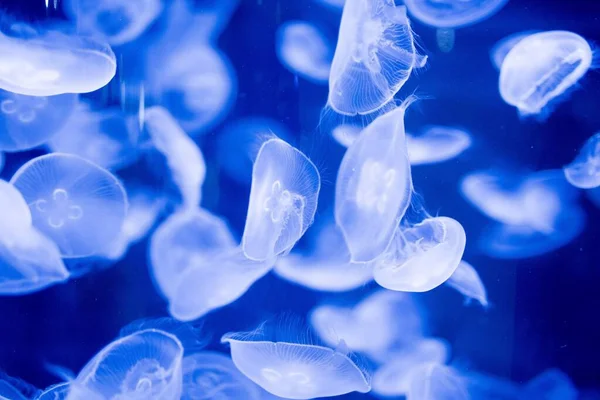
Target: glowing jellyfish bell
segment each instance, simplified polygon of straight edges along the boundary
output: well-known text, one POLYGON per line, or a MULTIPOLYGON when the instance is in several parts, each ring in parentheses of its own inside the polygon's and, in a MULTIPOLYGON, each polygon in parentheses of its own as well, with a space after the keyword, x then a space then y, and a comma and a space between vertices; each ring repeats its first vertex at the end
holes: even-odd
POLYGON ((591 189, 600 186, 600 133, 597 133, 588 139, 573 162, 563 168, 566 179, 574 186, 583 189, 591 189))
POLYGON ((420 366, 412 373, 412 377, 406 397, 407 400, 438 400, 442 399, 455 400, 469 400, 470 398, 466 381, 453 367, 447 366, 437 363, 428 363, 420 366))
POLYGON ((490 56, 492 63, 497 70, 500 70, 503 62, 507 55, 514 46, 526 37, 540 31, 524 31, 512 34, 502 39, 495 44, 490 51, 490 56))
POLYGON ((378 262, 374 270, 374 280, 383 287, 392 290, 414 292, 423 292, 431 290, 445 282, 456 270, 462 257, 466 243, 465 231, 460 223, 452 218, 444 217, 433 217, 407 228, 398 227, 394 240, 384 255, 378 262))
POLYGON ((470 147, 472 142, 469 133, 461 129, 443 126, 431 126, 424 129, 422 133, 418 136, 406 134, 408 153, 411 165, 432 164, 446 161, 455 158, 470 147))
POLYGON ((591 65, 593 56, 590 46, 586 40, 577 34, 566 31, 548 31, 530 35, 518 42, 509 52, 503 61, 500 73, 499 86, 500 93, 505 102, 516 107, 522 116, 540 114, 549 104, 575 85, 580 78, 587 72, 591 65))
POLYGON ((31 160, 22 166, 12 177, 11 182, 22 194, 31 211, 34 226, 44 234, 56 242, 64 258, 83 257, 100 252, 108 247, 121 230, 127 211, 127 198, 124 188, 116 177, 106 170, 78 156, 58 153, 51 153, 31 160))
POLYGON ((473 24, 488 18, 500 10, 509 0, 405 0, 404 3, 412 16, 421 22, 428 25, 439 28, 457 28, 473 24))
POLYGON ((252 260, 261 261, 289 251, 302 236, 314 220, 320 187, 320 177, 316 166, 301 152, 278 138, 265 141, 259 151, 253 167, 252 183, 246 223, 242 239, 242 248, 245 255, 252 260))

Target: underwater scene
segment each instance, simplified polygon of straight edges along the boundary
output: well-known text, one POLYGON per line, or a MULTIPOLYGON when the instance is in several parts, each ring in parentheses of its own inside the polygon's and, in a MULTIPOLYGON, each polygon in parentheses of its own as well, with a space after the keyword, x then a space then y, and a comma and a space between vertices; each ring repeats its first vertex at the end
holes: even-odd
POLYGON ((600 223, 600 154, 600 1, 589 0, 0 0, 0 400, 272 400, 276 399, 537 400, 600 400, 600 223))

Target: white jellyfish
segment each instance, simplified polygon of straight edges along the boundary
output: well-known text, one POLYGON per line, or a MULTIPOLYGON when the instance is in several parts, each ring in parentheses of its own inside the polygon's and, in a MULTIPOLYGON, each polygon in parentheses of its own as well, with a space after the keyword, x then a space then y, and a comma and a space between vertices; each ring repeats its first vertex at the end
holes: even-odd
POLYGON ((57 244, 63 257, 84 257, 100 252, 108 247, 121 230, 127 211, 127 198, 124 188, 116 177, 106 170, 78 156, 58 153, 51 153, 31 160, 22 166, 12 177, 11 182, 22 194, 31 211, 34 226, 57 244))
POLYGON ((343 234, 353 262, 369 262, 380 256, 388 246, 392 239, 396 228, 408 207, 413 189, 410 164, 408 158, 405 138, 404 121, 405 109, 415 98, 409 98, 398 108, 379 117, 363 130, 359 137, 346 152, 340 166, 336 182, 335 205, 335 219, 343 234))
POLYGON ((520 392, 518 396, 518 400, 535 399, 547 399, 576 400, 578 397, 578 391, 569 376, 559 369, 552 368, 545 370, 529 381, 520 392))
POLYGON ((469 400, 470 398, 466 381, 453 367, 442 365, 438 363, 430 363, 419 366, 415 371, 411 373, 412 378, 406 396, 406 400, 469 400))
POLYGON ((358 138, 362 130, 359 126, 348 124, 342 124, 335 127, 331 132, 332 137, 342 146, 347 148, 351 146, 354 141, 358 138))
POLYGON ((93 357, 71 383, 67 400, 101 400, 105 399, 122 400, 140 400, 145 399, 180 400, 182 385, 182 364, 184 349, 181 342, 172 334, 156 329, 145 329, 120 338, 112 342, 93 357))
POLYGON ((455 158, 471 146, 471 137, 467 132, 461 129, 443 126, 431 126, 424 129, 420 135, 413 135, 407 134, 406 139, 408 154, 411 165, 432 164, 446 161, 455 158))
POLYGON ((466 244, 466 236, 462 225, 456 220, 446 217, 433 217, 407 228, 398 227, 394 240, 384 255, 377 263, 374 269, 374 278, 377 283, 387 289, 399 291, 420 292, 429 291, 442 284, 454 273, 460 263, 466 244))
POLYGON ((242 239, 242 248, 245 256, 253 260, 262 261, 283 253, 288 253, 313 222, 317 207, 317 203, 320 187, 320 175, 315 165, 301 152, 278 138, 274 138, 264 142, 259 151, 253 167, 252 184, 246 222, 242 239))
POLYGON ((516 107, 522 116, 533 115, 542 113, 546 106, 576 84, 590 68, 592 60, 592 51, 587 41, 577 34, 566 31, 548 31, 530 35, 518 42, 509 52, 503 61, 500 73, 499 86, 500 94, 505 102, 516 107))
POLYGON ((414 67, 424 66, 426 58, 417 55, 412 31, 404 6, 396 6, 392 0, 348 0, 345 4, 336 48, 329 79, 329 93, 327 105, 340 114, 350 115, 370 113, 380 108, 390 101, 408 79, 414 67))
POLYGON ((66 400, 70 389, 70 383, 68 382, 58 383, 47 388, 34 399, 36 400, 66 400))
POLYGON ((508 0, 436 0, 405 0, 404 3, 412 16, 421 22, 428 25, 439 28, 455 28, 470 25, 481 21, 491 16, 500 10, 508 1, 508 0))
POLYGON ((452 275, 446 282, 446 284, 465 296, 465 303, 475 300, 480 303, 482 307, 487 308, 488 302, 486 289, 477 272, 469 262, 462 260, 452 275))
POLYGON ((524 31, 512 34, 502 39, 495 44, 490 51, 490 56, 492 63, 497 70, 500 70, 503 62, 507 55, 513 47, 523 39, 532 34, 540 32, 538 31, 524 31))
POLYGON ((289 21, 279 27, 277 33, 276 48, 278 57, 280 61, 289 71, 315 83, 325 83, 328 81, 333 55, 333 50, 322 32, 314 25, 310 23, 302 21, 289 21))
POLYGON ((591 189, 600 186, 600 133, 597 133, 588 139, 573 162, 563 168, 564 173, 566 178, 573 186, 584 189, 591 189))

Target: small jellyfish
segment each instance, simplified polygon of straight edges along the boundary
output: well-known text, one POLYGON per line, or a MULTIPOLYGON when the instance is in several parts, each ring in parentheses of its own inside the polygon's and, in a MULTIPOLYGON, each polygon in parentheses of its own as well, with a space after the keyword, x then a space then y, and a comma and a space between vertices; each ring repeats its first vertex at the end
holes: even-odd
POLYGON ((417 136, 406 134, 406 142, 411 165, 433 164, 443 162, 455 158, 471 146, 471 137, 465 130, 442 126, 430 126, 423 130, 421 134, 417 136))
POLYGON ((513 47, 523 39, 532 34, 540 32, 538 31, 524 31, 522 32, 514 33, 502 39, 494 45, 490 51, 490 56, 492 63, 497 70, 500 70, 503 62, 507 55, 513 47))
POLYGON ((466 381, 454 368, 436 363, 430 363, 419 366, 411 374, 412 378, 406 396, 406 400, 469 400, 470 398, 466 381))
POLYGON ((587 41, 577 34, 566 31, 548 31, 530 35, 518 42, 509 52, 503 61, 500 73, 499 86, 500 94, 505 102, 516 107, 522 116, 540 114, 549 104, 575 85, 580 78, 588 71, 592 62, 592 51, 587 41))
POLYGON ((166 158, 166 162, 171 173, 172 179, 180 192, 184 208, 194 209, 200 206, 202 186, 206 175, 206 165, 201 151, 195 143, 181 128, 167 109, 158 106, 146 109, 145 114, 145 129, 149 134, 153 147, 166 158))
POLYGON ((404 124, 405 109, 415 98, 410 98, 404 102, 402 106, 379 117, 360 133, 360 137, 347 149, 339 169, 336 183, 335 204, 335 219, 343 234, 350 253, 352 262, 369 262, 380 256, 388 246, 392 239, 396 228, 408 207, 413 189, 412 185, 411 170, 406 147, 404 124))
POLYGON ((154 21, 159 15, 163 8, 162 0, 110 0, 106 1, 88 0, 66 0, 63 5, 65 13, 76 22, 79 29, 85 33, 102 36, 112 45, 121 45, 134 40, 142 34, 154 21))
POLYGON ((406 7, 395 5, 393 0, 348 0, 345 4, 341 22, 337 46, 333 60, 329 80, 329 93, 327 105, 339 114, 352 115, 370 113, 382 107, 392 99, 408 79, 414 67, 423 66, 427 59, 416 54, 413 35, 406 13, 406 7))
POLYGON ((583 189, 591 189, 600 186, 600 133, 597 133, 588 139, 573 162, 563 168, 566 179, 575 187, 583 189))
POLYGON ((362 130, 359 126, 348 124, 342 124, 335 127, 331 132, 332 137, 342 146, 347 148, 350 147, 359 136, 362 130))
POLYGON ((23 95, 0 90, 0 150, 10 152, 27 150, 42 145, 52 138, 61 129, 72 114, 77 105, 77 94, 67 94, 43 97, 23 95))
POLYGON ((310 23, 302 21, 289 21, 279 27, 276 36, 276 45, 277 55, 281 63, 291 72, 299 75, 303 78, 318 84, 323 83, 327 83, 329 76, 333 54, 333 50, 322 32, 314 25, 310 23))
POLYGON ((262 400, 262 391, 251 381, 242 374, 236 367, 230 357, 216 352, 204 351, 184 357, 183 362, 183 387, 181 400, 213 400, 217 399, 226 400, 235 400, 239 399, 250 400, 262 400))
POLYGON ((59 153, 51 153, 31 160, 22 166, 12 177, 11 182, 22 194, 31 211, 34 226, 57 244, 64 258, 70 258, 90 256, 107 248, 120 232, 127 213, 127 198, 124 188, 116 177, 106 170, 78 156, 59 153))
POLYGON ((490 17, 501 9, 509 0, 405 0, 404 3, 412 16, 424 24, 439 28, 456 28, 474 24, 490 17))
POLYGON ((242 250, 249 259, 260 261, 288 252, 302 236, 314 220, 320 187, 320 176, 316 166, 302 153, 277 137, 264 142, 259 151, 253 167, 251 191, 246 222, 242 239, 242 250))
POLYGON ((145 329, 120 338, 112 342, 93 357, 71 383, 67 400, 101 400, 105 399, 122 400, 138 400, 146 399, 179 400, 181 395, 182 385, 182 363, 184 350, 181 342, 172 334, 156 329, 145 329))
POLYGON ((521 391, 518 396, 518 400, 536 399, 553 400, 574 400, 578 399, 578 391, 571 379, 562 371, 558 369, 549 369, 544 371, 528 382, 521 391))
POLYGON ((34 399, 36 400, 66 400, 69 393, 70 387, 70 382, 64 382, 57 384, 53 385, 45 389, 39 396, 34 399))
POLYGON ((466 243, 465 231, 460 223, 452 218, 442 217, 433 217, 407 228, 399 227, 396 232, 394 240, 382 258, 377 263, 374 270, 374 280, 383 287, 392 290, 414 292, 423 292, 431 290, 447 281, 457 268, 462 258, 466 243))
POLYGON ((457 268, 452 275, 446 282, 446 284, 464 295, 467 303, 473 300, 478 301, 482 307, 487 308, 488 306, 487 294, 486 289, 477 272, 471 264, 463 260, 459 264, 457 268))

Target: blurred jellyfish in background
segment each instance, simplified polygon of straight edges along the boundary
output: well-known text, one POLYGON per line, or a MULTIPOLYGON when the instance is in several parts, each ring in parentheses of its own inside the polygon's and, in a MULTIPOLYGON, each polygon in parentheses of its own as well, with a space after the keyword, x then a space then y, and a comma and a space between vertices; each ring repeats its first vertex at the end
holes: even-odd
POLYGON ((522 116, 535 115, 546 116, 548 112, 548 106, 558 99, 577 83, 590 68, 593 56, 590 46, 586 40, 573 32, 563 31, 549 31, 532 34, 522 39, 510 50, 504 59, 500 72, 499 86, 500 94, 505 102, 516 107, 522 116))
POLYGON ((64 382, 57 384, 53 385, 45 389, 39 396, 34 399, 36 400, 66 400, 69 393, 70 387, 70 382, 64 382))
POLYGON ((5 158, 4 153, 0 152, 0 173, 1 173, 3 168, 5 164, 5 158))
POLYGON ((446 284, 465 296, 465 303, 468 303, 473 300, 477 301, 482 307, 487 308, 489 304, 488 302, 486 289, 477 272, 472 265, 467 262, 462 260, 452 275, 446 282, 446 284))
POLYGON ((219 37, 226 27, 232 15, 236 10, 241 0, 191 0, 193 16, 193 20, 192 24, 195 25, 194 29, 202 29, 204 34, 200 37, 210 43, 216 43, 219 37))
POLYGON ((1 371, 0 372, 0 400, 27 400, 33 397, 36 397, 39 392, 39 390, 21 379, 10 376, 1 371))
POLYGON ((498 12, 509 0, 483 0, 475 1, 453 0, 404 0, 404 3, 410 13, 414 18, 423 23, 438 28, 456 28, 478 23, 498 12))
POLYGON ((549 399, 574 400, 578 399, 578 391, 569 377, 563 371, 556 369, 549 369, 542 372, 527 383, 518 395, 518 400, 535 399, 549 399))
POLYGON ((438 363, 423 364, 410 374, 412 378, 406 396, 406 400, 469 400, 470 398, 465 379, 452 367, 443 365, 438 363))
POLYGON ((314 25, 310 23, 302 21, 289 21, 284 24, 279 26, 276 36, 276 48, 278 57, 283 66, 292 73, 299 75, 305 79, 318 84, 327 83, 333 57, 333 51, 332 46, 322 32, 314 25))
POLYGON ((21 167, 12 177, 11 182, 22 194, 31 211, 34 226, 59 245, 62 256, 68 258, 85 257, 104 251, 120 232, 127 212, 127 196, 123 187, 117 178, 108 171, 80 157, 61 153, 54 153, 32 159, 21 167))
POLYGON ((494 67, 498 70, 500 70, 503 62, 507 55, 514 46, 526 37, 532 34, 538 33, 540 31, 535 31, 530 31, 518 32, 510 35, 502 39, 495 44, 490 51, 490 58, 494 67))
POLYGON ((423 129, 420 135, 406 135, 408 154, 411 165, 431 164, 443 162, 455 158, 470 147, 472 142, 470 135, 465 130, 442 126, 430 126, 423 129))
POLYGON ((597 133, 588 139, 573 162, 563 168, 566 179, 575 187, 583 189, 591 189, 600 186, 600 133, 597 133))
POLYGON ((360 134, 362 129, 358 126, 350 124, 342 124, 337 126, 332 130, 331 134, 334 139, 342 146, 347 148, 351 146, 354 141, 358 138, 360 134))

